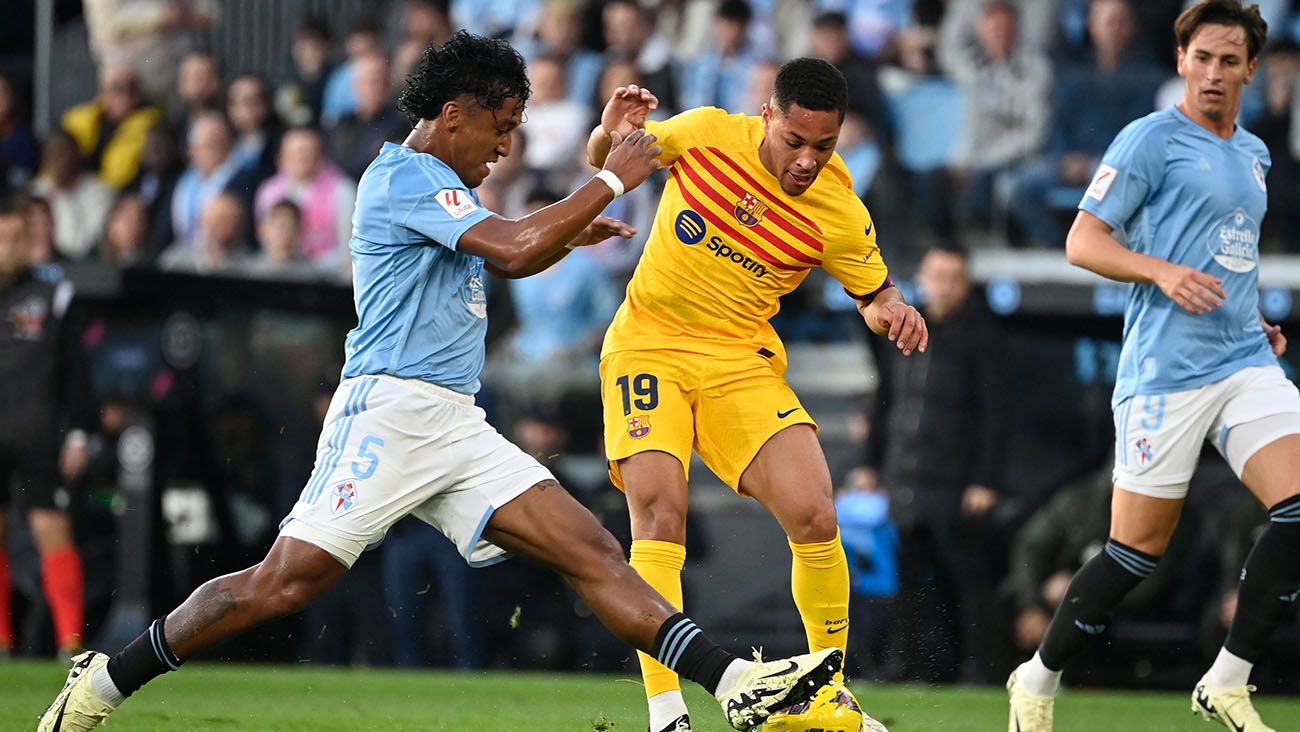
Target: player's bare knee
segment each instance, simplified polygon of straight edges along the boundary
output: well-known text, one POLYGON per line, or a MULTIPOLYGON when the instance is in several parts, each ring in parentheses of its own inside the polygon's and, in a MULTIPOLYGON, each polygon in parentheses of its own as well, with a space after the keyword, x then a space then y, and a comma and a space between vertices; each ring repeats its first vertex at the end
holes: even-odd
POLYGON ((636 538, 683 543, 687 516, 687 506, 681 501, 663 494, 646 491, 643 496, 638 497, 631 509, 634 520, 634 529, 636 538))
POLYGON ((838 531, 837 516, 833 503, 826 501, 816 501, 800 507, 798 514, 785 523, 790 541, 800 544, 825 542, 834 539, 838 531))

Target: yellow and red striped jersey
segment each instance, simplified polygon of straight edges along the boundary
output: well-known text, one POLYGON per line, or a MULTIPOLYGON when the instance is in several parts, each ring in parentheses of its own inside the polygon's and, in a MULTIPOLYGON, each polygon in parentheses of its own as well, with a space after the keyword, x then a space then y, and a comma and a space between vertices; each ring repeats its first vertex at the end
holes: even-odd
POLYGON ((784 349, 768 320, 779 310, 779 298, 796 288, 811 268, 821 266, 856 297, 870 296, 887 281, 888 271, 876 244, 876 234, 868 211, 852 189, 851 178, 841 158, 836 153, 812 185, 798 198, 784 194, 777 179, 759 162, 759 147, 764 137, 761 118, 700 107, 662 122, 647 122, 646 128, 663 145, 662 164, 671 168, 644 252, 627 289, 626 297, 606 335, 601 355, 627 350, 672 349, 708 354, 726 351, 767 349, 784 364, 784 349))

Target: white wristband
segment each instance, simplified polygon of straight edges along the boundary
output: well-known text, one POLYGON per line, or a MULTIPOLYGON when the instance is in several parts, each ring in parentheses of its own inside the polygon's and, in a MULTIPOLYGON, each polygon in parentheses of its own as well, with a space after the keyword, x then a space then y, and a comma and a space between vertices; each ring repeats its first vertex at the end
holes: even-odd
POLYGON ((602 169, 595 174, 594 178, 602 180, 613 192, 616 199, 625 193, 625 186, 615 173, 605 169, 602 169))

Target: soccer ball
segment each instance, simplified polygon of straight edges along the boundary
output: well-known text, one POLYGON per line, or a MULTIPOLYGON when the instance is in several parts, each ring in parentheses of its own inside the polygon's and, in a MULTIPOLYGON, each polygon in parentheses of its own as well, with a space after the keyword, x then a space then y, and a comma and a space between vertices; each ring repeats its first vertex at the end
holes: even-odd
POLYGON ((886 727, 862 712, 860 706, 850 691, 842 683, 836 682, 821 688, 811 700, 793 705, 770 716, 762 728, 763 732, 887 732, 886 727))

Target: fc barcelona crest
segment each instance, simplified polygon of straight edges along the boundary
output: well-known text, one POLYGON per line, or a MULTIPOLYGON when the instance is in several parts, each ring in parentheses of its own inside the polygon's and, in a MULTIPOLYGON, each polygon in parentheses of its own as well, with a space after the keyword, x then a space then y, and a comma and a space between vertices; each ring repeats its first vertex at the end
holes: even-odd
POLYGON ((752 194, 746 193, 735 205, 734 214, 737 220, 746 227, 753 227, 760 223, 768 207, 752 194))
POLYGON ((649 417, 648 415, 637 415, 639 416, 629 417, 627 421, 628 425, 628 433, 630 437, 635 439, 643 437, 649 433, 651 428, 649 417))

